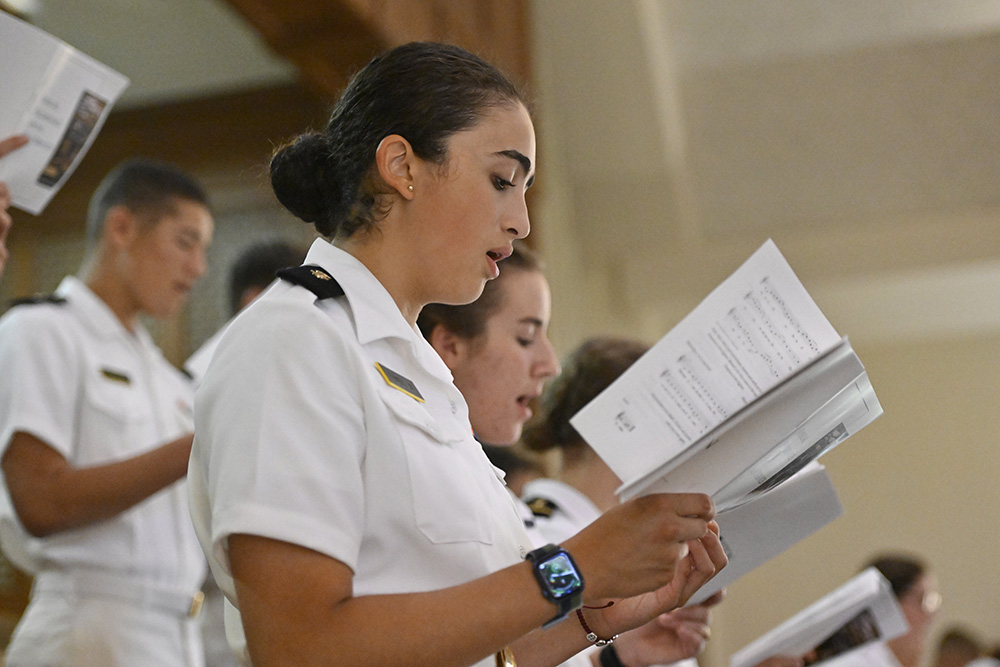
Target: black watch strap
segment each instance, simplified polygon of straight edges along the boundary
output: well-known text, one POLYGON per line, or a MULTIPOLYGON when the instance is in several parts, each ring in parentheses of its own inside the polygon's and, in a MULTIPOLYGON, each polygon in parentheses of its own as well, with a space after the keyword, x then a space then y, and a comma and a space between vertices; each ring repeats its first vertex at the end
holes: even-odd
POLYGON ((542 626, 548 628, 564 618, 571 612, 582 606, 582 595, 584 584, 583 577, 569 553, 557 545, 550 544, 527 553, 526 559, 531 563, 533 573, 540 587, 543 596, 558 607, 557 614, 551 619, 542 626), (549 576, 551 576, 550 568, 553 564, 566 572, 565 576, 568 581, 575 581, 575 585, 568 586, 566 590, 556 590, 549 576))
POLYGON ((599 660, 601 667, 626 667, 620 660, 614 645, 607 645, 599 652, 599 660))

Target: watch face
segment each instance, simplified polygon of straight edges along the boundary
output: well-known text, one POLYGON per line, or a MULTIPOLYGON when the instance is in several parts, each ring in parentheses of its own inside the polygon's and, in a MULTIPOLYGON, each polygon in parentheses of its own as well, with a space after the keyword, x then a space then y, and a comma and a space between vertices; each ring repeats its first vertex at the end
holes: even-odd
POLYGON ((558 553, 539 564, 538 568, 554 597, 558 599, 574 594, 579 590, 582 584, 581 578, 575 569, 570 559, 563 553, 558 553))

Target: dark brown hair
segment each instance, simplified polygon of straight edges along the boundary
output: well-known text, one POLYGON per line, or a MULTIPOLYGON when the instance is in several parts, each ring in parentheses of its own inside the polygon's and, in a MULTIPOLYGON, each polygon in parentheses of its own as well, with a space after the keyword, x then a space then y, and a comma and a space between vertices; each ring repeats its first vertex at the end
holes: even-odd
POLYGON ((495 67, 459 47, 429 42, 415 42, 397 47, 373 59, 351 79, 330 117, 325 132, 309 132, 274 153, 270 167, 272 185, 279 202, 303 221, 314 223, 318 232, 327 237, 349 238, 355 231, 371 228, 384 212, 378 197, 386 191, 374 168, 374 154, 382 139, 394 133, 406 138, 419 158, 441 166, 446 160, 447 140, 456 132, 473 128, 491 108, 523 100, 516 87, 495 67))
POLYGON ((583 444, 581 437, 569 423, 570 418, 616 379, 649 349, 649 345, 640 341, 625 338, 603 337, 586 340, 564 361, 562 373, 550 383, 543 392, 538 409, 533 417, 524 427, 521 443, 528 449, 534 451, 544 451, 557 448, 577 447, 583 444))
POLYGON ((876 568, 889 582, 897 599, 905 595, 926 571, 926 565, 920 560, 915 557, 898 554, 884 554, 873 559, 868 566, 876 568))
POLYGON ((175 213, 177 200, 187 200, 208 207, 208 197, 200 184, 191 176, 174 165, 161 161, 142 158, 133 158, 120 163, 106 175, 90 199, 87 216, 86 237, 88 245, 93 246, 100 240, 108 212, 116 206, 124 206, 147 223, 157 223, 162 217, 175 213))

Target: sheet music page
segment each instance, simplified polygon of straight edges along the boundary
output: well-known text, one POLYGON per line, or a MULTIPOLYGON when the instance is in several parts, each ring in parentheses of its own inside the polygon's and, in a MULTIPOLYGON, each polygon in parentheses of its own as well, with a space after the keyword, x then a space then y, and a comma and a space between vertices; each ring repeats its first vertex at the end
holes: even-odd
POLYGON ((0 160, 0 178, 10 186, 14 206, 36 215, 41 212, 83 158, 107 117, 113 105, 130 82, 126 77, 39 29, 8 14, 0 12, 0 62, 7 63, 0 71, 0 137, 24 133, 31 139, 29 144, 0 160))
POLYGON ((769 240, 614 383, 571 419, 572 424, 626 484, 684 451, 691 444, 769 390, 837 345, 842 340, 807 292, 773 242, 769 240))

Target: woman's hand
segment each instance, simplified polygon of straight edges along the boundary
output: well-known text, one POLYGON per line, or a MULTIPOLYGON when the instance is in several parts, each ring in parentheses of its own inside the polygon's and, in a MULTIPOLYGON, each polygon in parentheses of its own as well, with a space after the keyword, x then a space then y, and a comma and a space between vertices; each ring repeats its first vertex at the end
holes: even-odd
POLYGON ((700 604, 682 608, 663 614, 646 624, 621 635, 615 643, 616 651, 622 663, 631 667, 647 667, 671 663, 694 657, 702 651, 710 635, 710 608, 723 598, 720 592, 700 604))
MULTIPOLYGON (((635 499, 611 509, 563 545, 572 555, 585 579, 584 604, 599 606, 609 599, 627 598, 674 585, 673 598, 686 600, 703 582, 695 564, 710 567, 710 558, 701 550, 695 558, 688 558, 691 545, 705 537, 715 513, 711 499, 705 494, 655 494, 635 499), (675 575, 682 570, 684 577, 675 581, 675 575)), ((672 607, 667 607, 650 614, 647 620, 672 607)))
POLYGON ((706 534, 702 538, 687 542, 688 553, 675 570, 675 575, 666 585, 647 593, 616 600, 614 605, 600 609, 585 610, 589 624, 600 637, 608 637, 638 627, 662 614, 684 605, 694 593, 728 563, 727 558, 718 535, 718 525, 713 520, 707 524, 706 534))

